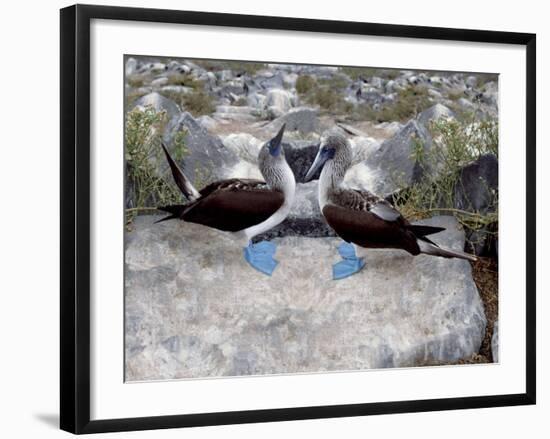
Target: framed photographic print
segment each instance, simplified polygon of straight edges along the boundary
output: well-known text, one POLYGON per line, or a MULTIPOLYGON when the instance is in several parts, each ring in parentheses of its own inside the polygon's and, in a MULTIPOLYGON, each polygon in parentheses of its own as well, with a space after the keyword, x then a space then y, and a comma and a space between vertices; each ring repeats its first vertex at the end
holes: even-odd
POLYGON ((86 433, 535 404, 535 40, 534 34, 195 12, 76 5, 61 10, 61 428, 74 433, 86 433))

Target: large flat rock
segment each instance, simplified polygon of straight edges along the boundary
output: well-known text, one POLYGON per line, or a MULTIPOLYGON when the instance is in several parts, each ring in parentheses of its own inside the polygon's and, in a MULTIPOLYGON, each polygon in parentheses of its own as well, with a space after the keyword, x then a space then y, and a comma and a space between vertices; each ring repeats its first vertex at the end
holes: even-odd
MULTIPOLYGON (((173 221, 152 225, 158 216, 138 217, 126 241, 126 378, 130 381, 143 380, 347 370, 412 366, 434 362, 452 362, 478 352, 486 322, 482 303, 472 277, 469 262, 424 256, 413 257, 404 252, 387 250, 370 252, 365 270, 354 276, 340 281, 331 281, 331 265, 338 260, 336 248, 340 241, 336 238, 285 237, 276 239, 279 265, 271 278, 256 272, 243 261, 241 248, 231 236, 197 225, 173 221)), ((436 242, 456 248, 463 248, 464 236, 453 217, 436 217, 426 223, 444 226, 447 230, 434 236, 436 242)))

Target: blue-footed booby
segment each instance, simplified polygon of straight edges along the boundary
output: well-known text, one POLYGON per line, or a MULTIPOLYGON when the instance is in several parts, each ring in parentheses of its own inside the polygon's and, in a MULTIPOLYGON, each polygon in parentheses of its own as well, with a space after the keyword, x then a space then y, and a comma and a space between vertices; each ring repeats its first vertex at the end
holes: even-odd
POLYGON ((189 201, 187 204, 158 207, 171 215, 160 220, 178 219, 189 222, 196 223, 227 232, 233 232, 237 238, 244 242, 244 258, 250 265, 264 274, 271 275, 278 262, 273 257, 276 250, 275 244, 264 240, 253 245, 252 238, 280 224, 287 216, 293 203, 295 192, 295 177, 285 158, 284 150, 281 143, 285 127, 284 124, 277 135, 263 145, 259 152, 258 159, 260 171, 265 181, 250 179, 233 178, 212 183, 198 191, 171 157, 164 145, 162 146, 177 186, 189 201))
POLYGON ((346 172, 352 163, 353 152, 349 142, 340 131, 331 130, 322 137, 316 157, 306 176, 306 181, 310 181, 317 171, 322 168, 318 185, 318 198, 320 210, 327 222, 345 242, 340 245, 338 250, 343 260, 333 265, 333 279, 341 279, 360 271, 365 265, 364 259, 357 256, 356 252, 359 248, 381 248, 402 249, 416 256, 420 253, 448 258, 458 258, 475 261, 477 257, 463 252, 440 247, 426 236, 443 231, 444 228, 410 224, 389 202, 368 191, 345 187, 343 183, 346 172))

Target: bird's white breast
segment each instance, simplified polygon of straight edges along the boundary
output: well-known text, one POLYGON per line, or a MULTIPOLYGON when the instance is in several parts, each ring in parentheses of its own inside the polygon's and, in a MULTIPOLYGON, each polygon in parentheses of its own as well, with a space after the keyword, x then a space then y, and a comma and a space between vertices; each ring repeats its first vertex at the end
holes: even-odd
POLYGON ((323 168, 321 172, 320 177, 318 183, 318 201, 321 212, 322 212, 324 207, 328 202, 328 193, 333 184, 332 179, 332 162, 327 162, 323 168))
POLYGON ((285 162, 282 168, 283 173, 282 186, 284 197, 284 201, 280 208, 271 216, 263 222, 248 228, 244 230, 245 238, 249 240, 256 236, 269 230, 276 226, 286 219, 290 211, 294 201, 296 185, 294 175, 287 163, 285 162))

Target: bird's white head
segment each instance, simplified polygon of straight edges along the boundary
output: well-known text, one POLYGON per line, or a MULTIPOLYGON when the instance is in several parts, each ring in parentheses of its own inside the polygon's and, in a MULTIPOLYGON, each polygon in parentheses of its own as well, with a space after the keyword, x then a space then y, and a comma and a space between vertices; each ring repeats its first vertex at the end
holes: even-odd
POLYGON ((287 197, 290 193, 294 194, 295 184, 295 180, 294 175, 287 162, 285 156, 284 149, 282 145, 282 140, 285 129, 285 125, 283 125, 275 137, 266 142, 262 147, 259 154, 258 159, 260 170, 267 184, 273 189, 277 189, 283 191, 287 197))
POLYGON ((353 152, 350 144, 341 129, 336 128, 325 132, 321 138, 318 152, 314 161, 305 177, 306 182, 312 180, 316 173, 321 169, 324 174, 330 173, 334 182, 339 182, 343 179, 347 169, 351 166, 353 157, 353 152))

